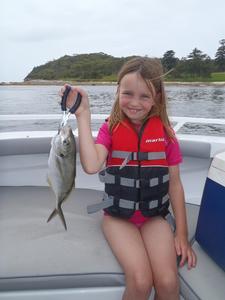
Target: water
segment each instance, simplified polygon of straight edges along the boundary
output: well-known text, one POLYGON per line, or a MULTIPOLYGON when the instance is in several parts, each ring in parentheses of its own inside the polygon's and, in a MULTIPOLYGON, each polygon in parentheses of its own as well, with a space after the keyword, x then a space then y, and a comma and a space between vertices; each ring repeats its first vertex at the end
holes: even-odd
MULTIPOLYGON (((166 90, 168 101, 168 113, 172 116, 198 117, 211 118, 225 118, 225 86, 190 86, 167 85, 166 90)), ((0 86, 0 99, 1 103, 0 114, 57 114, 61 113, 59 104, 60 98, 58 94, 60 86, 0 86)), ((82 86, 88 92, 90 104, 91 113, 100 113, 109 114, 113 103, 117 87, 112 85, 106 86, 92 85, 82 86)), ((56 130, 60 121, 52 120, 28 120, 26 121, 0 121, 0 132, 7 131, 38 130, 56 130)), ((198 134, 225 135, 225 126, 221 125, 216 125, 188 124, 178 132, 182 133, 185 132, 198 134)), ((74 126, 75 118, 71 117, 70 123, 74 126)), ((93 126, 93 129, 97 130, 101 122, 93 126)))

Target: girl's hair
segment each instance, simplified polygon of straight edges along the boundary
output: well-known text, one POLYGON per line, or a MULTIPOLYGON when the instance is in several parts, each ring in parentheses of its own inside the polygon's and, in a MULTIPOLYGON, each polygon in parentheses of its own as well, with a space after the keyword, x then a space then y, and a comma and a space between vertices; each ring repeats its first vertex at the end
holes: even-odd
POLYGON ((118 87, 114 104, 110 115, 109 122, 109 128, 111 133, 115 126, 125 118, 125 116, 121 110, 119 104, 119 88, 122 78, 126 75, 130 73, 138 73, 142 77, 150 91, 154 99, 155 103, 152 107, 149 113, 143 122, 149 118, 153 116, 159 116, 162 122, 169 137, 173 138, 174 134, 167 114, 166 105, 166 98, 164 86, 163 79, 164 74, 162 65, 159 59, 154 58, 142 57, 136 57, 126 62, 121 69, 118 75, 118 87))

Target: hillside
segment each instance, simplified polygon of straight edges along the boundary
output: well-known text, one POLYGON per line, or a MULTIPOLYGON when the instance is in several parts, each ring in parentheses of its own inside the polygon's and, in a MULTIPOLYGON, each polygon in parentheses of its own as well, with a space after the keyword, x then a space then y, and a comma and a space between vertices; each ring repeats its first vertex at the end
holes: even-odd
MULTIPOLYGON (((57 81, 73 81, 88 82, 92 81, 103 82, 112 82, 116 81, 118 71, 125 62, 136 56, 122 57, 115 57, 101 52, 99 53, 83 54, 71 55, 73 56, 66 55, 58 59, 48 62, 43 65, 32 68, 34 69, 24 78, 26 84, 36 80, 57 81)), ((173 69, 173 72, 165 78, 166 81, 185 82, 225 82, 225 72, 218 72, 218 68, 215 63, 215 61, 209 58, 205 59, 205 56, 197 56, 190 59, 190 55, 186 58, 179 59, 172 56, 167 57, 166 53, 175 53, 172 51, 166 52, 161 60, 165 70, 166 71, 173 69)))
POLYGON ((25 81, 32 80, 42 79, 47 80, 60 80, 71 79, 80 81, 91 80, 116 80, 116 75, 119 70, 125 61, 126 61, 132 57, 125 57, 119 58, 115 57, 102 53, 93 53, 91 54, 82 54, 70 56, 66 55, 58 59, 49 62, 45 64, 40 66, 34 67, 32 71, 26 76, 25 81))

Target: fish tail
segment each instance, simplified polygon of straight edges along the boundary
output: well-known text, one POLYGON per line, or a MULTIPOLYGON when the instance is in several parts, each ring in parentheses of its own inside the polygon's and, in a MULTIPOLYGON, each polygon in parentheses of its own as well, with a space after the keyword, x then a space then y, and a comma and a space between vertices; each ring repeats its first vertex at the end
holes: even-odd
POLYGON ((57 209, 54 209, 50 215, 47 221, 48 222, 54 217, 58 214, 57 209))
POLYGON ((58 206, 60 207, 54 209, 50 215, 47 221, 48 222, 57 215, 59 215, 60 218, 62 222, 65 229, 66 231, 67 229, 67 227, 65 219, 61 206, 58 206))
POLYGON ((65 219, 61 206, 59 206, 58 209, 58 213, 61 220, 64 226, 65 230, 67 230, 67 227, 65 219))

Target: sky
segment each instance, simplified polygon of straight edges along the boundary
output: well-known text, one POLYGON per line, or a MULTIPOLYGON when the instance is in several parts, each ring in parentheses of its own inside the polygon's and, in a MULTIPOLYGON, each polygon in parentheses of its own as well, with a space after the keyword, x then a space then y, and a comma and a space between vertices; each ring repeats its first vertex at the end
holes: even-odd
POLYGON ((166 51, 173 50, 178 58, 186 57, 195 47, 213 58, 219 46, 219 41, 225 38, 225 0, 108 0, 1 0, 0 25, 0 82, 22 81, 33 68, 66 55, 101 52, 118 57, 133 55, 156 57, 162 57, 166 51))

